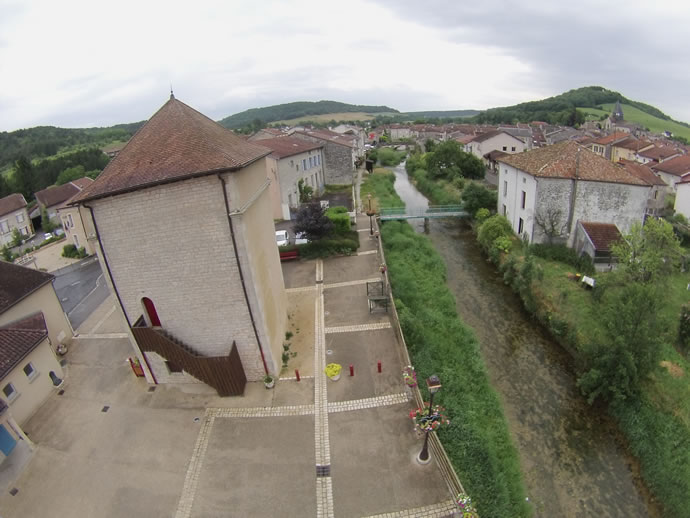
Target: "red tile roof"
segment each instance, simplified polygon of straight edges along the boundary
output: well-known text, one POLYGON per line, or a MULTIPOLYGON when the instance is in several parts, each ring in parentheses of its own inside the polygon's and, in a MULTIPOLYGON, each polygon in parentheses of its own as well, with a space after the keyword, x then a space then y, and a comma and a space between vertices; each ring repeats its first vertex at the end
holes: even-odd
POLYGON ((330 130, 305 130, 301 131, 296 131, 295 134, 308 136, 346 146, 351 148, 355 148, 355 138, 350 135, 344 135, 329 131, 330 130))
POLYGON ((33 350, 48 336, 48 333, 42 312, 39 312, 22 319, 0 327, 0 380, 8 374, 33 350))
POLYGON ((49 207, 62 203, 76 194, 80 192, 80 189, 75 185, 70 182, 59 186, 52 186, 35 193, 35 197, 42 206, 49 207))
POLYGON ((582 180, 649 186, 646 182, 627 172, 624 168, 617 166, 608 160, 571 141, 564 141, 557 144, 499 158, 498 161, 507 164, 537 177, 573 179, 577 177, 582 180))
POLYGON ((588 235, 597 251, 610 251, 611 244, 622 239, 622 235, 615 224, 591 222, 580 222, 580 223, 588 235))
POLYGON ((8 309, 44 285, 51 282, 55 276, 51 274, 17 265, 0 260, 0 314, 8 309))
POLYGON ((690 171, 690 155, 681 155, 651 166, 653 170, 658 171, 677 176, 683 176, 690 171))
POLYGON ((237 170, 267 155, 268 149, 244 140, 172 96, 131 139, 118 155, 108 165, 92 185, 86 188, 74 201, 80 202, 140 189, 150 186, 218 172, 237 170))
POLYGON ((615 133, 599 138, 593 141, 594 144, 606 145, 614 143, 626 139, 630 136, 629 133, 623 132, 615 132, 615 133))
POLYGON ((680 154, 680 152, 674 148, 667 146, 656 146, 654 147, 640 151, 637 154, 642 157, 647 158, 659 162, 674 156, 680 154))
POLYGON ((0 216, 7 214, 27 206, 27 203, 24 198, 22 194, 14 193, 0 199, 0 216))
POLYGON ((653 144, 647 141, 635 139, 634 137, 629 137, 622 141, 615 143, 614 146, 617 147, 637 151, 652 146, 653 144))
POLYGON ((502 130, 492 130, 494 131, 489 131, 475 136, 472 141, 477 142, 483 142, 491 138, 499 135, 504 134, 522 143, 518 138, 511 135, 507 132, 502 130))
POLYGON ((278 158, 282 158, 321 148, 325 145, 292 137, 277 137, 279 138, 265 139, 258 141, 259 144, 272 150, 271 156, 278 158))
POLYGON ((81 190, 82 190, 89 186, 93 183, 93 179, 92 179, 88 177, 83 177, 72 181, 71 183, 77 187, 81 190))
POLYGON ((653 170, 647 165, 632 161, 626 160, 620 160, 618 164, 626 169, 630 173, 646 182, 650 185, 664 186, 668 185, 664 181, 654 174, 653 170))

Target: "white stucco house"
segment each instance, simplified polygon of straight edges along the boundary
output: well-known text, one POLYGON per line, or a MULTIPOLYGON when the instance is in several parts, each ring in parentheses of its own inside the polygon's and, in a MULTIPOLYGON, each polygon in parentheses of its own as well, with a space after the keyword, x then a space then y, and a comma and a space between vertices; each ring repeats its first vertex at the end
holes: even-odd
POLYGON ((0 247, 10 244, 13 240, 13 233, 16 228, 19 232, 23 238, 27 238, 33 234, 33 227, 27 211, 27 203, 22 194, 14 193, 0 199, 0 247))
POLYGON ((651 166, 655 173, 675 191, 678 183, 690 174, 690 155, 681 155, 651 166))
POLYGON ((272 150, 267 158, 269 174, 271 181, 270 189, 273 206, 273 219, 291 220, 291 210, 299 207, 300 203, 299 182, 303 181, 303 185, 311 187, 316 197, 325 190, 324 160, 323 153, 324 144, 285 136, 276 138, 259 140, 258 144, 272 150))
POLYGON ((620 167, 571 141, 566 141, 550 146, 499 158, 499 188, 497 210, 509 220, 515 232, 532 242, 564 242, 572 248, 578 221, 614 223, 624 235, 628 233, 633 223, 644 220, 651 185, 620 167))
POLYGON ((690 175, 687 175, 679 182, 676 185, 677 192, 674 206, 674 210, 678 213, 683 214, 686 218, 690 219, 690 175))
POLYGON ((493 151, 501 151, 509 154, 522 153, 526 148, 525 143, 520 139, 502 130, 494 130, 476 136, 471 140, 465 144, 465 151, 470 152, 489 166, 489 162, 487 156, 493 151))

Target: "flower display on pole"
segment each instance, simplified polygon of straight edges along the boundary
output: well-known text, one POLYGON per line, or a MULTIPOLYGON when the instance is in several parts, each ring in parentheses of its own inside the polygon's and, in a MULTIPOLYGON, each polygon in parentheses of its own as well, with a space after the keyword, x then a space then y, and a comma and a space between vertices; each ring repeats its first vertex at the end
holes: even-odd
POLYGON ((450 424, 450 420, 444 415, 445 408, 435 404, 430 410, 429 403, 425 403, 424 407, 412 410, 409 415, 417 429, 423 432, 435 431, 450 424))
POLYGON ((339 378, 342 367, 340 364, 334 363, 330 363, 326 365, 325 370, 325 374, 331 379, 337 379, 339 378))
POLYGON ((478 518, 478 514, 475 508, 472 503, 471 498, 467 494, 461 493, 456 496, 456 503, 460 511, 463 518, 478 518))
POLYGON ((403 370, 403 379, 406 385, 412 388, 416 387, 418 383, 417 382, 417 378, 416 373, 414 367, 407 365, 403 370))

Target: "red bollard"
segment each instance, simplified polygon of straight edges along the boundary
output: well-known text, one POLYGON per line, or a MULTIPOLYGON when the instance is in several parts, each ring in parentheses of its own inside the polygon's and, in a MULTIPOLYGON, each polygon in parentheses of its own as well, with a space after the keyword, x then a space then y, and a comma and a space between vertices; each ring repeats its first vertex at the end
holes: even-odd
POLYGON ((354 369, 352 364, 350 364, 349 367, 350 371, 350 375, 351 377, 354 376, 354 369))
POLYGON ((378 373, 381 373, 382 372, 382 368, 381 361, 378 361, 377 365, 378 371, 378 373))
POLYGON ((299 382, 301 378, 300 377, 299 370, 297 369, 295 369, 296 381, 298 381, 299 382))

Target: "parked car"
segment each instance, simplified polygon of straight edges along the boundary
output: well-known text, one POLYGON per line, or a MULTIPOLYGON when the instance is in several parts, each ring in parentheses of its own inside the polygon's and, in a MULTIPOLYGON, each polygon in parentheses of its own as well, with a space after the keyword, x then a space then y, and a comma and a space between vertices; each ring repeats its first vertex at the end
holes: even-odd
POLYGON ((295 243, 296 245, 309 243, 308 242, 310 241, 307 239, 306 233, 302 232, 298 233, 296 233, 295 238, 295 243))
POLYGON ((289 244, 289 236, 288 232, 284 230, 280 230, 275 232, 276 238, 277 246, 285 246, 289 244))

